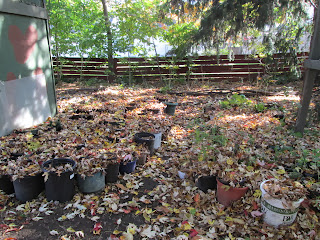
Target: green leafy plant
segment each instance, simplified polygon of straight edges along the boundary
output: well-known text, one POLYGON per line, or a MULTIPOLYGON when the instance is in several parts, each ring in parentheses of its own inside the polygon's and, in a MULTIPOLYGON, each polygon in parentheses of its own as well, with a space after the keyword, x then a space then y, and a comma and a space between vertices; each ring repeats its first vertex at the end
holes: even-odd
POLYGON ((222 101, 219 102, 221 107, 223 108, 238 107, 242 107, 250 105, 252 102, 252 101, 247 99, 244 95, 240 95, 237 93, 236 93, 231 96, 231 97, 226 100, 222 101))
POLYGON ((258 103, 254 105, 255 110, 260 113, 265 111, 267 109, 264 103, 258 103))

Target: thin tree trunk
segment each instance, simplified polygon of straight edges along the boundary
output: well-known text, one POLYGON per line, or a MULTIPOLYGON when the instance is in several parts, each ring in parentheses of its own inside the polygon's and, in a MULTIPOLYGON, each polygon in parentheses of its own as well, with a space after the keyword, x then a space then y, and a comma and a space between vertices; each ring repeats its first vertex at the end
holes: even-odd
MULTIPOLYGON (((101 0, 103 8, 104 13, 105 23, 107 31, 108 49, 107 48, 108 62, 108 67, 111 74, 114 75, 115 73, 114 65, 113 60, 113 38, 111 30, 111 24, 109 19, 107 3, 107 0, 101 0)), ((115 76, 112 76, 112 80, 113 78, 115 76)))

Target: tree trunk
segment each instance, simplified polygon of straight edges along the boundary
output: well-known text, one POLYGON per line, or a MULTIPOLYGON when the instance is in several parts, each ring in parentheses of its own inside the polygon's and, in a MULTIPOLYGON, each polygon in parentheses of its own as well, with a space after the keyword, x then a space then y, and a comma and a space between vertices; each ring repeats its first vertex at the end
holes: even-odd
POLYGON ((107 0, 101 0, 103 8, 104 13, 105 23, 107 31, 108 49, 107 48, 108 60, 108 68, 112 76, 111 77, 112 81, 114 78, 115 72, 113 58, 113 38, 111 30, 111 24, 109 19, 107 3, 107 0))
MULTIPOLYGON (((314 84, 315 79, 319 71, 315 69, 309 69, 307 68, 305 73, 303 90, 302 95, 301 102, 301 106, 299 109, 296 123, 295 130, 297 132, 303 133, 306 124, 309 107, 312 96, 312 92, 314 84)), ((311 60, 320 60, 320 47, 319 49, 320 41, 320 0, 319 1, 318 7, 315 11, 314 20, 315 18, 314 24, 314 28, 313 35, 311 40, 309 58, 311 60)))

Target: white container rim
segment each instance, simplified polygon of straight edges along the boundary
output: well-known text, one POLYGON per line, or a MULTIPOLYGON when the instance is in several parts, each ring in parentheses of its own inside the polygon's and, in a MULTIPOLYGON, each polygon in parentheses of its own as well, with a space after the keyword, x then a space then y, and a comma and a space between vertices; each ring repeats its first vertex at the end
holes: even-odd
MULTIPOLYGON (((263 181, 260 185, 260 189, 262 193, 262 197, 267 194, 275 201, 280 201, 278 202, 282 204, 280 205, 283 205, 281 199, 275 198, 273 197, 267 192, 266 191, 263 187, 264 184, 272 180, 276 180, 277 182, 277 179, 270 179, 263 181)), ((292 201, 292 205, 296 207, 297 209, 304 200, 304 198, 302 198, 296 201, 292 201)), ((284 209, 287 209, 285 208, 287 207, 283 206, 284 209)))

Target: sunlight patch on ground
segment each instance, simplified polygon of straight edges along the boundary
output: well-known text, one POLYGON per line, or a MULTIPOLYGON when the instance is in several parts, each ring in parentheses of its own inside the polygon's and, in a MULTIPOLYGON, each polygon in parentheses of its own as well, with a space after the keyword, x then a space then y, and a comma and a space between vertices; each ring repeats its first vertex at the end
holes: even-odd
POLYGON ((220 118, 216 119, 217 122, 229 126, 242 126, 245 128, 255 128, 258 126, 264 126, 272 123, 275 124, 280 124, 279 120, 276 119, 270 116, 263 115, 259 114, 248 114, 250 115, 244 114, 240 114, 242 115, 226 115, 220 118))
POLYGON ((67 106, 71 104, 75 104, 79 103, 83 101, 88 101, 93 97, 72 97, 74 98, 66 99, 68 100, 63 99, 59 101, 58 100, 58 104, 60 104, 62 106, 67 106))
POLYGON ((108 88, 106 88, 106 90, 98 92, 101 94, 105 94, 107 95, 109 94, 117 96, 118 95, 123 93, 118 89, 116 89, 112 88, 114 89, 108 88))
POLYGON ((279 95, 277 96, 272 96, 266 97, 267 101, 273 101, 277 102, 284 101, 294 101, 299 102, 300 100, 300 96, 295 95, 281 96, 283 95, 279 96, 279 95))
POLYGON ((182 139, 186 136, 187 132, 185 129, 179 126, 177 126, 173 127, 170 131, 170 134, 176 139, 182 139))

